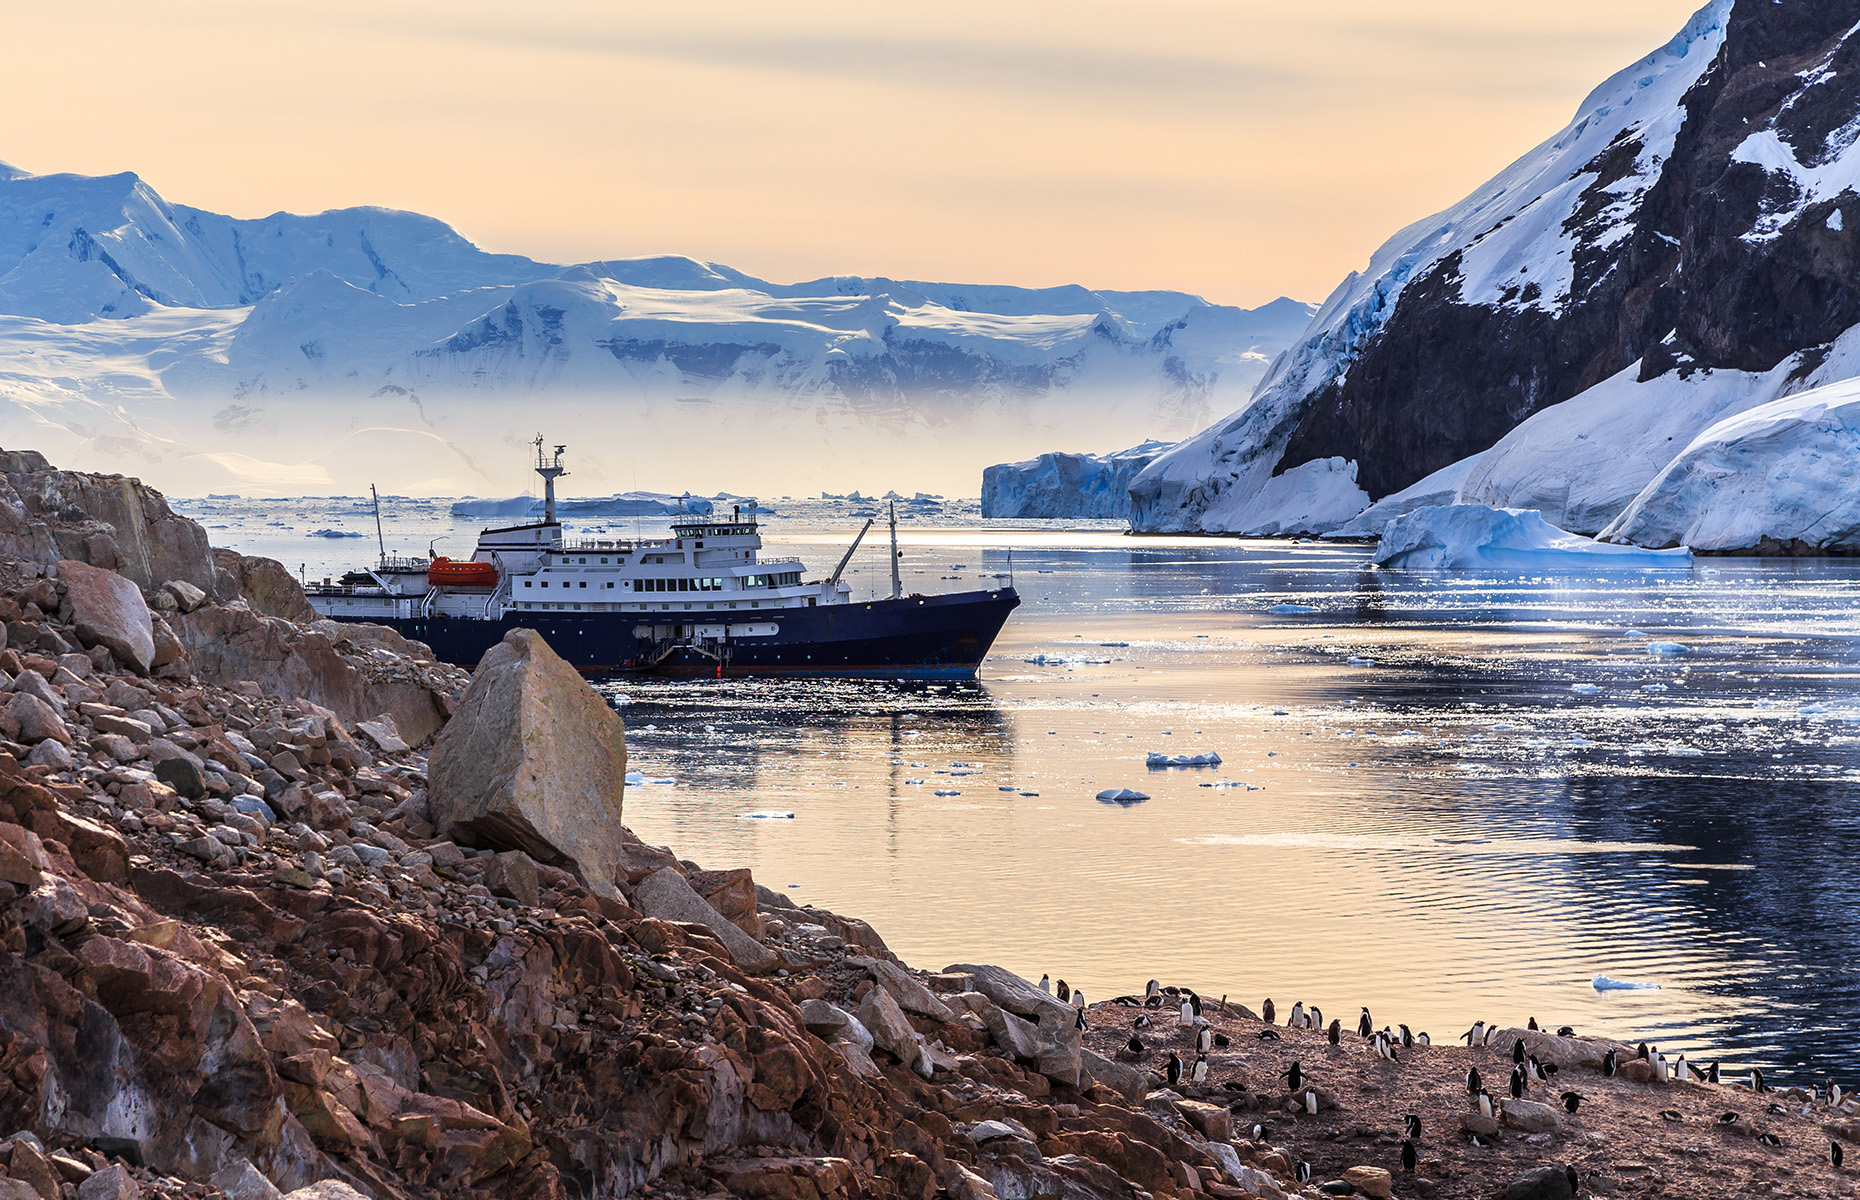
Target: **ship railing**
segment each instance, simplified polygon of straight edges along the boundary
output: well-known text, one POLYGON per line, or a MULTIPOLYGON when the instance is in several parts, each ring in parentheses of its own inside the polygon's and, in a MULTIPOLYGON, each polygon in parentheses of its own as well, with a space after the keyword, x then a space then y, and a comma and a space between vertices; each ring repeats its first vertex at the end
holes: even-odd
POLYGON ((409 556, 384 556, 380 557, 376 570, 392 572, 423 572, 429 569, 431 564, 429 559, 409 556))
POLYGON ((665 545, 671 539, 565 539, 551 549, 564 552, 589 551, 628 552, 645 547, 665 545))

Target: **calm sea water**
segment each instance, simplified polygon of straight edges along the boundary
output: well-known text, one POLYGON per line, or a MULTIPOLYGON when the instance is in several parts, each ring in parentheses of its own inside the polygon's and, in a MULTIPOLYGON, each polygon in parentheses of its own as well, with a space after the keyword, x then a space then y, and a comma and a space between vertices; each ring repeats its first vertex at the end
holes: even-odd
MULTIPOLYGON (((1366 1003, 1376 1018, 1451 1039, 1476 1020, 1575 1026, 1734 1064, 1842 1075, 1860 1015, 1860 563, 1708 560, 1677 571, 1530 576, 1375 571, 1360 546, 1123 537, 1114 530, 982 523, 970 510, 905 523, 906 588, 929 591, 974 587, 1010 572, 1025 599, 975 682, 618 680, 602 685, 626 714, 633 768, 660 782, 628 789, 628 824, 705 865, 748 865, 762 884, 873 922, 900 956, 920 967, 981 959, 1070 981, 1096 999, 1137 989, 1152 976, 1249 1003, 1303 1001, 1349 1019, 1366 1003), (1149 769, 1145 754, 1212 751, 1221 767, 1149 769), (1660 985, 1655 990, 1597 991, 1595 976, 1660 985), (1126 807, 1094 799, 1117 786, 1151 797, 1126 807), (760 810, 792 811, 792 821, 744 818, 760 810)), ((221 542, 322 573, 373 555, 373 542, 306 537, 336 520, 373 535, 372 518, 349 502, 190 504, 221 542)), ((787 505, 764 529, 769 546, 828 571, 860 523, 843 504, 787 505)), ((434 507, 393 506, 388 548, 466 551, 476 527, 434 507)), ((866 548, 851 573, 860 594, 882 582, 884 550, 866 548)))

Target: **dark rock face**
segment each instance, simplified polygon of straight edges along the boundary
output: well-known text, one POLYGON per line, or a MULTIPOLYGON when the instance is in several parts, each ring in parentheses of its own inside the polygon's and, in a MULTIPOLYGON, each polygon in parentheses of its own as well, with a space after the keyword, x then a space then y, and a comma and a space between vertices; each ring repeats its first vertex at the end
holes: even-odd
POLYGON ((1276 472, 1336 454, 1359 462, 1358 481, 1373 498, 1391 494, 1446 465, 1485 449, 1536 411, 1568 398, 1643 359, 1642 378, 1691 365, 1764 371, 1794 352, 1825 344, 1860 320, 1860 200, 1850 191, 1807 204, 1791 174, 1733 158, 1754 133, 1771 131, 1805 168, 1820 165, 1845 151, 1860 104, 1860 0, 1737 0, 1716 59, 1685 96, 1683 122, 1671 153, 1640 190, 1633 175, 1640 142, 1622 137, 1584 167, 1582 197, 1562 229, 1572 241, 1569 299, 1549 310, 1526 273, 1492 305, 1464 302, 1461 254, 1446 255, 1403 290, 1391 315, 1343 377, 1310 395, 1276 472), (1624 213, 1618 205, 1623 187, 1639 193, 1624 213))

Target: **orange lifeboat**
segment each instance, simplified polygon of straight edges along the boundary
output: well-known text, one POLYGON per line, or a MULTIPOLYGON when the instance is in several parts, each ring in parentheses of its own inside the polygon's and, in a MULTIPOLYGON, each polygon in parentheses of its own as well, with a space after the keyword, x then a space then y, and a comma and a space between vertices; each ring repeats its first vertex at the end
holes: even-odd
POLYGON ((431 562, 427 571, 429 583, 437 587, 484 587, 495 586, 498 580, 497 570, 492 564, 476 561, 457 561, 444 557, 438 557, 431 562))

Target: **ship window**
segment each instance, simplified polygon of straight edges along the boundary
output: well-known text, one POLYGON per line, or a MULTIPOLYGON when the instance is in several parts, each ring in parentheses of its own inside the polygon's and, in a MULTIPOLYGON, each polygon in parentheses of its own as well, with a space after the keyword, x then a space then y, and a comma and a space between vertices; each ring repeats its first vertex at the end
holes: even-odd
POLYGON ((759 602, 755 601, 751 601, 751 607, 755 608, 759 607, 759 602))
POLYGON ((587 585, 586 581, 582 581, 579 583, 579 587, 585 589, 587 585))
POLYGON ((546 589, 549 585, 549 582, 545 580, 541 582, 540 586, 546 589))
POLYGON ((609 581, 604 585, 608 589, 613 589, 615 585, 613 581, 609 581))
POLYGON ((587 557, 580 557, 578 561, 580 565, 586 565, 587 561, 587 557))
POLYGON ((524 587, 528 588, 532 586, 532 582, 527 580, 524 583, 524 587))
POLYGON ((599 560, 600 564, 604 565, 607 564, 608 560, 606 557, 601 557, 599 560))
POLYGON ((699 549, 703 548, 704 544, 703 540, 700 539, 695 541, 695 547, 699 549))

